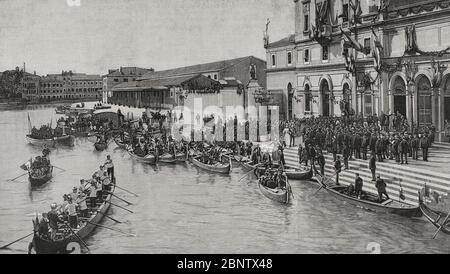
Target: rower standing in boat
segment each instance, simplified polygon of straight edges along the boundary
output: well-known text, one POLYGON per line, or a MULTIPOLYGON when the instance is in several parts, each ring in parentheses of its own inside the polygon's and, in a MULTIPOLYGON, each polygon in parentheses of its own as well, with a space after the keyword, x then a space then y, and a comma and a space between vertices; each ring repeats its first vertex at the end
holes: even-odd
POLYGON ((363 184, 363 180, 359 175, 359 173, 356 173, 355 176, 356 176, 355 181, 355 195, 359 200, 362 194, 363 184))
POLYGON ((317 157, 317 161, 320 167, 320 171, 322 175, 323 176, 324 176, 325 166, 326 163, 325 158, 322 152, 322 151, 319 150, 318 156, 317 157))
POLYGON ((70 197, 72 201, 76 201, 78 197, 78 189, 77 187, 73 187, 73 190, 71 194, 70 192, 70 197))
POLYGON ((110 176, 111 180, 115 179, 114 178, 114 165, 110 155, 107 155, 107 160, 106 158, 105 164, 104 164, 107 169, 107 175, 110 176))
POLYGON ((78 222, 76 207, 76 204, 73 202, 71 197, 69 197, 68 202, 68 203, 65 208, 65 212, 67 212, 68 216, 69 224, 71 228, 77 228, 78 222))
POLYGON ((78 203, 79 210, 80 214, 79 212, 80 217, 82 217, 86 218, 88 214, 88 209, 86 201, 87 197, 81 187, 80 187, 77 200, 76 201, 77 205, 78 203))
POLYGON ((52 203, 51 205, 51 209, 47 214, 50 229, 51 229, 50 233, 50 237, 52 241, 54 241, 56 237, 56 233, 58 229, 58 224, 60 221, 59 215, 57 209, 57 205, 56 203, 52 203))
POLYGON ((341 171, 342 167, 341 161, 340 160, 340 156, 337 156, 337 159, 334 165, 336 176, 336 185, 340 185, 339 182, 339 175, 341 171))
POLYGON ((377 178, 375 186, 376 186, 378 193, 379 198, 378 201, 381 202, 382 202, 382 198, 383 194, 388 198, 386 199, 390 199, 386 191, 386 184, 384 180, 380 178, 380 175, 377 175, 377 178))
POLYGON ((38 232, 41 237, 44 238, 49 238, 49 222, 47 213, 42 213, 42 217, 40 221, 39 222, 38 232))

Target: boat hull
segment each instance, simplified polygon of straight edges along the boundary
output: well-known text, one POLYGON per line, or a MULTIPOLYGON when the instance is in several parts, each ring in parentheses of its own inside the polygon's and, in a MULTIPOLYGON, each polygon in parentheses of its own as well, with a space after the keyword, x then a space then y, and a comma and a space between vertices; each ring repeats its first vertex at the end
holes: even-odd
POLYGON ((289 191, 284 189, 278 189, 280 188, 275 189, 271 189, 262 185, 262 184, 258 182, 258 185, 260 190, 263 195, 270 199, 280 203, 288 204, 290 201, 290 197, 291 195, 289 191))
POLYGON ((47 139, 37 139, 27 135, 26 140, 32 145, 40 146, 44 146, 45 145, 49 147, 53 147, 58 144, 60 145, 69 146, 73 146, 74 144, 75 137, 71 135, 69 135, 47 139))
MULTIPOLYGON (((74 243, 78 243, 81 248, 82 244, 79 239, 75 235, 71 234, 71 235, 59 240, 53 241, 42 238, 36 235, 34 235, 32 243, 34 249, 37 254, 50 254, 61 253, 65 254, 70 253, 76 253, 76 246, 74 246, 74 243)), ((108 212, 110 205, 109 201, 111 200, 113 194, 108 194, 103 202, 98 209, 97 214, 93 215, 89 220, 90 223, 86 223, 82 228, 75 232, 81 239, 85 239, 95 230, 97 226, 93 224, 99 224, 102 220, 104 216, 108 212)), ((115 188, 113 187, 110 193, 113 193, 115 188)))
POLYGON ((446 218, 449 213, 445 213, 441 211, 434 210, 430 208, 424 203, 420 194, 419 192, 419 207, 423 215, 434 227, 438 229, 445 234, 450 235, 450 222, 448 218, 446 221, 446 218))
POLYGON ((312 178, 313 176, 313 172, 311 168, 308 170, 298 170, 300 169, 288 170, 290 169, 285 170, 286 176, 291 180, 308 180, 312 178))
POLYGON ((145 157, 142 157, 137 155, 130 151, 128 151, 128 153, 131 157, 132 158, 138 161, 149 164, 155 164, 155 156, 150 154, 145 157))
POLYGON ((31 186, 36 187, 37 187, 41 186, 49 181, 52 177, 53 166, 51 166, 47 173, 41 176, 33 176, 30 172, 29 175, 29 179, 31 186))
POLYGON ((94 146, 97 151, 102 151, 106 149, 107 147, 107 143, 95 143, 94 146))
POLYGON ((194 157, 190 159, 192 163, 199 168, 212 172, 216 173, 225 174, 229 174, 231 171, 231 165, 230 163, 226 164, 221 164, 211 165, 205 164, 201 162, 194 157))

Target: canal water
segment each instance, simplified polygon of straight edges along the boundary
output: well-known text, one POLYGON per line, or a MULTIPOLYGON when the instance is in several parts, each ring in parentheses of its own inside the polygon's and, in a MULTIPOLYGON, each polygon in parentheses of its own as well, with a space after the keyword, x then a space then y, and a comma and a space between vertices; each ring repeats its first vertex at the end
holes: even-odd
MULTIPOLYGON (((87 240, 91 253, 369 253, 373 250, 383 253, 448 253, 450 249, 450 237, 440 233, 433 241, 434 227, 423 219, 410 219, 394 215, 377 214, 360 209, 336 200, 322 190, 315 194, 318 186, 310 182, 291 181, 295 198, 290 206, 281 205, 266 198, 259 192, 256 182, 249 177, 239 180, 245 174, 236 163, 230 176, 212 174, 199 170, 190 164, 151 166, 136 162, 125 152, 112 143, 106 152, 95 152, 93 144, 86 139, 77 139, 74 148, 54 148, 50 155, 52 163, 65 171, 54 169, 54 177, 46 186, 32 190, 25 176, 13 182, 7 180, 24 173, 19 167, 31 157, 40 154, 41 150, 26 143, 25 136, 28 130, 27 112, 34 125, 55 122, 58 117, 52 107, 31 107, 27 109, 0 111, 0 246, 32 232, 32 220, 37 212, 47 212, 52 201, 60 202, 64 193, 69 193, 73 186, 78 185, 81 178, 89 178, 109 153, 113 158, 118 185, 139 194, 139 198, 117 188, 116 194, 134 204, 128 206, 115 197, 112 202, 127 207, 133 214, 116 207, 111 208, 110 215, 123 223, 117 224, 108 219, 103 221, 103 225, 135 234, 136 238, 128 236, 101 227, 87 240)), ((13 245, 0 253, 26 253, 30 238, 13 245)))

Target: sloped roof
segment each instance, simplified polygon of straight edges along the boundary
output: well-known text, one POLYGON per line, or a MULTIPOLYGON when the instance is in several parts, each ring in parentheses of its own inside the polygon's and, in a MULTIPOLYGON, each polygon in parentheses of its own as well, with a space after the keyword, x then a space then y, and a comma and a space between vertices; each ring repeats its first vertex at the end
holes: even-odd
POLYGON ((282 39, 268 44, 267 48, 274 48, 287 46, 292 45, 295 41, 295 35, 293 34, 291 35, 289 35, 289 36, 282 39))
POLYGON ((115 76, 142 76, 146 74, 147 73, 152 71, 152 69, 141 68, 137 67, 122 67, 119 69, 117 69, 112 72, 105 75, 104 76, 114 77, 115 76))
POLYGON ((150 79, 138 81, 126 82, 120 84, 113 87, 111 91, 132 91, 153 90, 167 90, 171 87, 176 86, 180 86, 187 82, 195 79, 200 78, 205 81, 212 82, 217 82, 213 80, 200 74, 195 75, 188 75, 173 77, 169 77, 158 79, 150 79))
POLYGON ((224 70, 226 68, 233 66, 250 58, 257 58, 252 56, 243 57, 234 59, 220 61, 189 66, 172 69, 160 71, 151 72, 146 74, 137 80, 154 79, 163 78, 176 76, 189 75, 196 75, 204 73, 224 70))

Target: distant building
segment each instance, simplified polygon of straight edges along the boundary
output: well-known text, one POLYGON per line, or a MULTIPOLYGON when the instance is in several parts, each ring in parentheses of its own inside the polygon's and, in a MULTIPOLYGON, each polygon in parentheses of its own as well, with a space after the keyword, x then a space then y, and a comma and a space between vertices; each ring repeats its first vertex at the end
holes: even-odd
POLYGON ((38 100, 39 96, 40 86, 41 76, 37 75, 35 71, 32 75, 31 73, 24 72, 22 79, 22 87, 21 91, 23 100, 24 99, 28 99, 26 100, 34 101, 38 100))
POLYGON ((132 107, 143 107, 153 109, 171 109, 176 106, 186 106, 193 110, 193 106, 195 98, 202 98, 203 108, 210 106, 216 106, 220 108, 227 106, 239 106, 246 107, 249 103, 248 86, 253 77, 253 82, 258 84, 261 88, 265 88, 266 84, 265 71, 266 63, 262 60, 251 56, 184 67, 161 71, 151 72, 137 79, 133 82, 123 83, 112 88, 112 95, 109 101, 114 104, 124 105, 132 107))
POLYGON ((40 78, 39 87, 37 90, 37 94, 26 94, 22 95, 28 100, 35 101, 74 100, 86 100, 90 101, 95 100, 100 100, 102 95, 102 77, 99 75, 90 75, 82 73, 74 73, 71 71, 62 71, 62 74, 49 74, 40 78))
POLYGON ((122 83, 126 83, 136 81, 140 77, 150 72, 152 72, 155 70, 152 68, 148 69, 144 68, 134 67, 120 67, 120 69, 110 69, 107 74, 103 76, 103 90, 102 99, 103 103, 108 103, 108 97, 111 97, 111 90, 113 87, 122 83))

